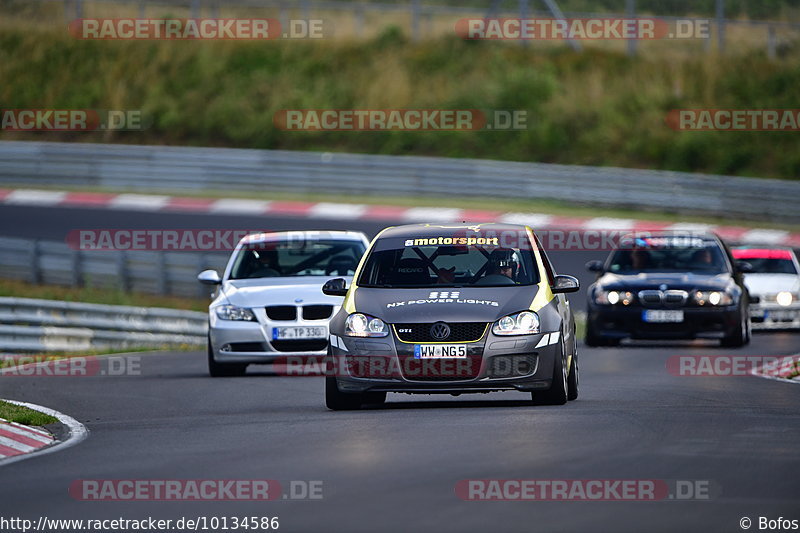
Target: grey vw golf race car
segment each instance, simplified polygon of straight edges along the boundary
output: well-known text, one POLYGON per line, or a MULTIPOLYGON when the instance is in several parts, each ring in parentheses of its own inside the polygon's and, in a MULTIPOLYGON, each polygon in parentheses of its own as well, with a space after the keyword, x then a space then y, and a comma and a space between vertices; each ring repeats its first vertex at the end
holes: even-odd
POLYGON ((342 278, 329 280, 323 287, 324 294, 345 297, 342 309, 331 319, 326 381, 326 405, 333 410, 351 409, 385 401, 387 392, 457 394, 512 390, 530 392, 535 403, 557 405, 578 397, 578 364, 574 320, 565 293, 579 290, 575 277, 557 275, 530 227, 498 224, 456 225, 421 224, 387 228, 377 235, 359 265, 350 288, 342 278))

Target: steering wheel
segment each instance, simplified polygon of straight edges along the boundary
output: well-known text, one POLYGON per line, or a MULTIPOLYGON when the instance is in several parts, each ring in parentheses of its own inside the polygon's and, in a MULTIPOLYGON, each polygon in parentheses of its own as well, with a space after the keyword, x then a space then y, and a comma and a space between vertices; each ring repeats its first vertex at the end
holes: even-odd
POLYGON ((485 285, 516 285, 516 283, 511 279, 501 274, 490 274, 478 280, 474 285, 478 286, 485 285))

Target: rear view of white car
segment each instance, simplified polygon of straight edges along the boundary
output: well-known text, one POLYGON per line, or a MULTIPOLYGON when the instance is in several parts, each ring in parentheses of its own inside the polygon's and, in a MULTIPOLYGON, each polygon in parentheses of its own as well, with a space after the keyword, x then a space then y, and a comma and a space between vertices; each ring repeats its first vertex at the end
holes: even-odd
POLYGON ((324 295, 320 288, 332 276, 351 279, 368 244, 366 236, 359 232, 329 231, 292 231, 277 233, 254 234, 242 239, 233 252, 222 277, 215 270, 207 270, 199 274, 198 279, 201 283, 220 286, 209 308, 208 366, 211 377, 243 375, 248 364, 272 363, 281 356, 325 355, 328 347, 328 322, 341 306, 343 298, 324 295))
POLYGON ((757 247, 739 247, 732 250, 734 257, 753 266, 752 271, 746 274, 744 281, 751 296, 750 310, 753 329, 779 329, 800 328, 800 265, 794 251, 789 248, 757 247))

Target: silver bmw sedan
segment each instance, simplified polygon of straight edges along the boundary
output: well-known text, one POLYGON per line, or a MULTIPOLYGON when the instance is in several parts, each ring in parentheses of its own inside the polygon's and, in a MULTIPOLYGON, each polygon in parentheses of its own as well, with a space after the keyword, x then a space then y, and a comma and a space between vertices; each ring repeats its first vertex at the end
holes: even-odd
POLYGON ((329 333, 328 322, 341 307, 342 297, 324 295, 320 288, 332 275, 351 279, 369 243, 364 233, 345 231, 291 231, 248 235, 240 241, 230 257, 222 277, 214 270, 202 271, 197 278, 202 283, 219 287, 209 308, 208 367, 211 377, 243 375, 248 364, 272 363, 283 356, 322 355, 327 353, 329 333))

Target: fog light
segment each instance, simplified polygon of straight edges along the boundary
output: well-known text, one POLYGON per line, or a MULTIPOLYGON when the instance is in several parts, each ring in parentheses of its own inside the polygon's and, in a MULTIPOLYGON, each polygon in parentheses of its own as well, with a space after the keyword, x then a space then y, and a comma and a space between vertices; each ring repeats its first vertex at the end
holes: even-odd
POLYGON ((224 344, 220 349, 221 352, 231 352, 231 348, 230 344, 224 344))

